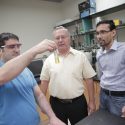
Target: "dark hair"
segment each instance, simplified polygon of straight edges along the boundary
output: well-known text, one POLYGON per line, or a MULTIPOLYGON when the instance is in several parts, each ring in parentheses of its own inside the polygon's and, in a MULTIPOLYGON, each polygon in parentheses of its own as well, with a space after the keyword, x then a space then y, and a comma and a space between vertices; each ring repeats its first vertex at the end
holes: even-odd
POLYGON ((0 36, 0 49, 2 45, 3 47, 5 45, 5 41, 9 40, 10 39, 14 39, 18 41, 19 41, 18 35, 17 37, 15 34, 6 32, 7 33, 1 33, 0 36))
POLYGON ((113 21, 114 20, 104 20, 99 22, 98 22, 96 26, 97 27, 102 24, 109 24, 110 31, 114 30, 115 28, 116 30, 116 27, 113 21))

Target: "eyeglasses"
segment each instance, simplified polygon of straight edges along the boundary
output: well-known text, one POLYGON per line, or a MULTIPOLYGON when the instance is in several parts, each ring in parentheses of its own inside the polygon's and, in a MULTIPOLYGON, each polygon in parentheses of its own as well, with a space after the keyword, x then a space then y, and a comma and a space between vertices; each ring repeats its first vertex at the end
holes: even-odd
POLYGON ((17 47, 19 50, 22 44, 13 44, 11 45, 0 46, 3 48, 13 49, 17 47))
POLYGON ((102 30, 100 31, 95 33, 97 37, 100 33, 100 35, 105 35, 110 32, 111 32, 111 30, 107 31, 106 30, 102 30))

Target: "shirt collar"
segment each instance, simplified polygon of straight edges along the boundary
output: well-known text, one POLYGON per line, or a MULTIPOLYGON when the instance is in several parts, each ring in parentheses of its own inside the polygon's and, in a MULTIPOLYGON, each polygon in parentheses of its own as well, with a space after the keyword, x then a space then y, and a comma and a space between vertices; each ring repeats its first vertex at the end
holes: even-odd
MULTIPOLYGON (((75 55, 75 50, 71 47, 70 46, 69 51, 66 55, 63 56, 69 55, 70 54, 75 55)), ((58 49, 57 52, 59 55, 58 49)))
POLYGON ((71 47, 70 48, 69 53, 73 54, 74 56, 75 52, 74 49, 71 47))
POLYGON ((111 50, 117 50, 118 46, 118 43, 115 39, 110 49, 111 50))
MULTIPOLYGON (((118 48, 118 43, 115 39, 111 47, 108 52, 114 50, 115 52, 118 48)), ((102 55, 107 53, 106 49, 105 51, 101 46, 101 48, 98 52, 96 56, 97 58, 97 59, 102 55)))

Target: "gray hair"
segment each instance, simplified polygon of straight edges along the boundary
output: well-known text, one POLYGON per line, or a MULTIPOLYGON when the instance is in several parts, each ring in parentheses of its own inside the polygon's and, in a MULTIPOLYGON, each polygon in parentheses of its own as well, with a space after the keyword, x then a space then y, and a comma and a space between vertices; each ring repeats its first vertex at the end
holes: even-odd
POLYGON ((56 28, 55 26, 53 33, 56 32, 56 31, 61 29, 66 31, 69 36, 70 36, 70 33, 68 29, 63 26, 57 26, 56 28))

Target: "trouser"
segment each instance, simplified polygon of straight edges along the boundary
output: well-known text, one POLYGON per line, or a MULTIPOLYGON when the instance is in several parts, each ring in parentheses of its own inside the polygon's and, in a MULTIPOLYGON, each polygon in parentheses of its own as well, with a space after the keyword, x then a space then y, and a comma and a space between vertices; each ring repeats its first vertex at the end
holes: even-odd
POLYGON ((121 116, 122 114, 122 107, 125 106, 125 91, 119 92, 121 91, 109 91, 101 88, 100 95, 100 109, 106 110, 113 114, 118 115, 116 116, 121 116))
POLYGON ((87 106, 87 104, 86 99, 84 95, 81 96, 80 96, 76 98, 69 100, 71 99, 66 99, 62 100, 55 97, 50 96, 50 103, 51 105, 53 110, 58 118, 68 125, 68 118, 71 124, 72 125, 76 124, 77 122, 81 120, 88 115, 87 106))

